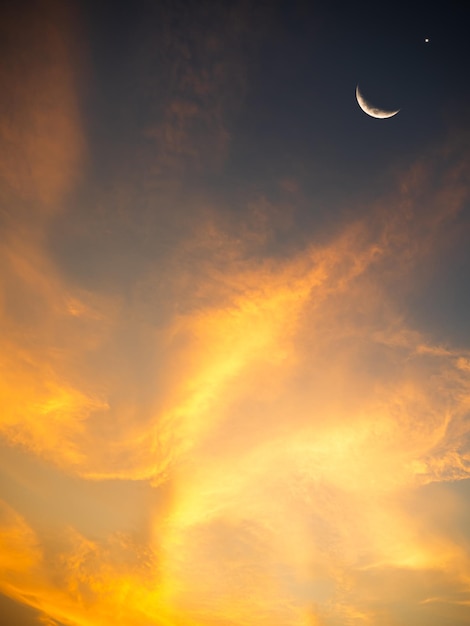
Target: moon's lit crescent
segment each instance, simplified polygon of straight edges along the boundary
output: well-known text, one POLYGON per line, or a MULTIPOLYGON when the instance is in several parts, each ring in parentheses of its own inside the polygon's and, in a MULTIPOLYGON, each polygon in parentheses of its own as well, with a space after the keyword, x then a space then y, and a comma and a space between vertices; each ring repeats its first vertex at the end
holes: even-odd
POLYGON ((369 104, 364 98, 359 89, 359 85, 357 85, 356 90, 356 98, 359 105, 362 110, 367 114, 375 118, 382 119, 390 118, 394 116, 398 113, 400 109, 393 111, 389 111, 377 108, 369 104))

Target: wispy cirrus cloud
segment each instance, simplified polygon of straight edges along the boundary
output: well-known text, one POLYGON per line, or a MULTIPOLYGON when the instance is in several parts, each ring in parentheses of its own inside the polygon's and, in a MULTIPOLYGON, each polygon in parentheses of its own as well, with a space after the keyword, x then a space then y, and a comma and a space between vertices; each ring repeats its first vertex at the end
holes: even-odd
MULTIPOLYGON (((66 19, 53 10, 24 18, 32 43, 20 87, 10 75, 13 115, 1 133, 15 148, 2 166, 6 204, 2 242, 2 413, 0 428, 6 452, 2 457, 1 592, 40 611, 44 619, 72 625, 313 624, 393 624, 405 613, 415 623, 432 623, 436 605, 451 605, 456 623, 464 619, 470 584, 465 489, 469 475, 469 349, 424 330, 410 310, 410 294, 431 277, 432 264, 460 240, 468 194, 465 178, 466 151, 454 140, 390 178, 390 189, 377 201, 366 194, 348 204, 328 233, 305 235, 292 217, 304 201, 301 181, 279 183, 290 196, 275 203, 251 189, 243 191, 248 200, 234 212, 216 195, 178 191, 176 213, 185 220, 180 229, 168 229, 168 189, 148 182, 145 207, 131 166, 134 155, 116 154, 116 171, 129 162, 130 176, 78 194, 86 146, 76 98, 66 19), (296 245, 277 246, 276 239, 286 236, 296 245)), ((146 181, 150 171, 179 182, 187 180, 186 160, 208 169, 225 154, 231 76, 238 75, 238 52, 218 65, 221 37, 207 38, 199 28, 195 41, 183 42, 171 31, 167 43, 181 52, 169 73, 174 80, 150 133, 155 141, 154 163, 139 176, 146 181), (189 67, 181 59, 200 52, 202 63, 189 67)), ((17 59, 20 43, 13 41, 11 57, 17 59)), ((239 41, 231 23, 224 29, 239 41)))
MULTIPOLYGON (((71 587, 55 587, 49 611, 65 602, 77 623, 101 609, 104 621, 110 608, 99 609, 98 589, 110 597, 125 585, 129 605, 122 617, 130 624, 145 608, 152 623, 168 623, 249 619, 254 625, 281 616, 285 623, 294 623, 312 613, 327 623, 377 619, 376 609, 355 590, 370 570, 389 581, 394 571, 415 572, 442 571, 437 579, 426 577, 430 586, 444 580, 465 592, 467 552, 438 531, 423 538, 417 521, 404 512, 397 495, 432 483, 468 477, 468 353, 436 343, 405 323, 397 281, 403 279, 405 292, 412 285, 414 268, 433 253, 434 243, 458 211, 453 188, 425 212, 419 208, 424 201, 412 183, 415 173, 366 218, 343 224, 327 243, 311 246, 291 258, 266 258, 262 263, 247 254, 236 235, 219 229, 217 213, 201 222, 200 233, 174 250, 167 265, 180 292, 173 292, 176 307, 165 323, 153 329, 148 318, 149 292, 140 286, 128 309, 107 310, 106 334, 96 336, 91 349, 94 358, 114 365, 102 370, 86 364, 87 345, 61 351, 59 396, 67 399, 41 414, 45 430, 31 430, 40 413, 29 398, 30 418, 25 414, 15 423, 16 433, 30 433, 33 451, 86 478, 149 480, 157 487, 171 481, 171 504, 162 518, 157 507, 148 520, 155 532, 144 551, 156 569, 121 563, 115 541, 129 541, 114 534, 96 543, 72 532, 62 549, 60 580, 69 579, 71 587), (166 355, 156 389, 150 379, 130 377, 130 363, 118 365, 123 337, 138 318, 140 331, 132 330, 134 353, 166 355), (100 407, 89 403, 93 386, 103 390, 100 407), (82 353, 78 380, 70 367, 82 353), (406 207, 391 215, 384 207, 406 207), (414 246, 413 239, 417 231, 425 235, 414 246), (50 456, 60 440, 60 453, 50 456)), ((35 377, 43 386, 46 375, 39 370, 35 377)), ((70 316, 80 318, 76 303, 70 316)), ((155 278, 145 274, 142 285, 155 278)), ((48 369, 58 375, 51 360, 48 369)), ((100 315, 92 323, 103 324, 100 315)))

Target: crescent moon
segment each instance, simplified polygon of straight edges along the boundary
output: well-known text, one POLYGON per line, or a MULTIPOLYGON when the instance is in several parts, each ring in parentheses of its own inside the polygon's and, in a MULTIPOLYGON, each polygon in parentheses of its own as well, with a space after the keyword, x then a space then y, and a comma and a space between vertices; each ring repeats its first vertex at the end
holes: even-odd
POLYGON ((396 115, 400 110, 390 111, 380 109, 369 104, 365 99, 361 93, 359 89, 359 85, 357 85, 356 90, 356 98, 359 105, 362 110, 367 114, 372 117, 380 119, 384 119, 392 117, 396 115))

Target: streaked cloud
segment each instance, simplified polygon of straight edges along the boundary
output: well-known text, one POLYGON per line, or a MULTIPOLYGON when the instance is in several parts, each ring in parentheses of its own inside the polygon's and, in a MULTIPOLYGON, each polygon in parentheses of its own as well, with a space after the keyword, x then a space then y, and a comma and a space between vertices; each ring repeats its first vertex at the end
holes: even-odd
POLYGON ((228 20, 213 39, 201 28, 188 44, 171 31, 165 40, 178 62, 168 70, 175 81, 153 122, 137 132, 154 142, 154 160, 136 175, 140 152, 118 153, 110 168, 130 176, 87 183, 89 143, 77 93, 80 58, 75 56, 73 19, 52 2, 10 15, 11 57, 19 67, 1 78, 10 95, 11 118, 0 125, 2 144, 11 146, 0 165, 5 199, 0 250, 2 272, 1 314, 2 496, 0 511, 0 592, 39 611, 43 624, 97 625, 282 625, 397 624, 402 619, 418 624, 463 623, 470 599, 468 515, 470 350, 424 328, 412 313, 409 296, 433 275, 428 267, 460 241, 468 195, 465 148, 453 137, 429 155, 390 172, 386 191, 344 199, 333 228, 306 233, 294 216, 305 208, 301 181, 286 173, 276 184, 285 195, 276 201, 248 186, 235 213, 223 194, 184 188, 199 167, 213 172, 228 155, 231 94, 244 84, 240 39, 245 17, 228 20), (180 60, 198 52, 201 64, 187 65, 180 60), (222 46, 223 36, 233 38, 235 50, 222 46), (192 174, 185 167, 187 158, 195 162, 192 174), (167 216, 170 198, 177 217, 167 216), (276 245, 282 236, 292 244, 276 245))
POLYGON ((75 79, 70 66, 75 62, 76 51, 70 44, 70 34, 74 26, 72 13, 59 3, 51 1, 33 4, 26 11, 11 7, 3 12, 2 27, 6 44, 0 79, 3 94, 2 115, 0 125, 0 140, 2 144, 1 176, 5 183, 16 195, 16 206, 7 208, 16 213, 24 203, 33 202, 34 211, 47 212, 59 209, 66 193, 78 175, 85 148, 85 144, 81 131, 75 79))

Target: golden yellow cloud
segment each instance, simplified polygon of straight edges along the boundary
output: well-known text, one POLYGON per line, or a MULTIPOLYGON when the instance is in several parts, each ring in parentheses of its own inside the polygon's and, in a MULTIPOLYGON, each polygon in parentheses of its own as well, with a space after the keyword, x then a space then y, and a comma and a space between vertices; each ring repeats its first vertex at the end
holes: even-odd
MULTIPOLYGON (((405 324, 392 290, 402 275, 409 285, 414 265, 432 253, 434 240, 455 211, 439 204, 424 215, 407 201, 411 183, 403 183, 405 191, 388 200, 390 206, 408 204, 391 219, 385 209, 373 209, 372 217, 344 225, 328 243, 311 246, 290 259, 250 260, 238 243, 211 223, 203 222, 200 236, 174 250, 175 283, 183 286, 175 315, 155 328, 139 312, 142 303, 136 298, 131 316, 123 306, 68 288, 42 251, 45 265, 30 263, 40 278, 23 282, 26 290, 37 292, 45 307, 34 335, 44 351, 19 349, 19 321, 10 345, 3 394, 7 401, 1 428, 11 443, 20 443, 63 468, 94 480, 127 479, 152 481, 156 493, 169 483, 172 495, 163 509, 156 504, 148 520, 150 538, 146 546, 117 531, 96 541, 67 526, 39 559, 38 547, 26 549, 28 579, 13 590, 13 575, 5 564, 2 590, 21 599, 27 594, 31 605, 68 624, 140 623, 172 624, 251 624, 374 623, 379 614, 373 602, 358 589, 371 572, 389 582, 394 572, 441 572, 418 587, 408 602, 430 604, 431 590, 453 583, 454 588, 467 589, 468 552, 439 530, 422 531, 423 520, 406 514, 399 497, 426 484, 468 477, 468 353, 440 345, 405 324), (165 362, 159 380, 131 378, 119 344, 132 327, 133 358, 153 352, 165 362), (427 232, 418 246, 411 243, 416 230, 427 232), (42 266, 54 280, 40 281, 42 266), (193 277, 192 289, 178 271, 193 277), (52 578, 44 578, 45 570, 57 572, 52 578), (57 334, 40 335, 53 326, 57 334)), ((41 546, 40 537, 25 545, 41 546)))
MULTIPOLYGON (((377 203, 357 208, 356 218, 342 219, 330 236, 297 246, 295 253, 275 254, 269 246, 272 229, 267 202, 254 207, 255 217, 240 210, 237 224, 219 209, 194 208, 192 235, 179 237, 165 253, 141 264, 123 286, 112 267, 94 287, 80 282, 52 244, 59 213, 80 177, 85 145, 80 124, 66 18, 56 4, 40 4, 31 18, 17 14, 9 24, 26 26, 13 40, 11 56, 19 66, 1 81, 11 88, 11 119, 0 127, 2 144, 12 146, 0 166, 9 205, 0 242, 1 282, 1 433, 5 447, 25 456, 9 456, 0 464, 5 485, 0 524, 0 591, 39 610, 44 618, 75 626, 140 625, 176 626, 397 624, 397 596, 415 623, 427 623, 430 607, 451 605, 459 618, 470 594, 468 533, 458 527, 467 510, 455 484, 469 477, 470 353, 422 331, 407 315, 407 297, 426 272, 422 266, 455 241, 456 224, 467 197, 461 148, 449 146, 395 178, 395 190, 377 203), (434 501, 436 484, 450 517, 442 517, 434 501), (32 40, 25 58, 17 54, 25 36, 32 40), (129 507, 143 512, 132 517, 129 507)), ((171 156, 194 154, 188 126, 202 109, 171 101, 159 131, 171 156)), ((185 76, 193 91, 207 92, 201 76, 185 76)), ((107 245, 117 259, 122 243, 110 235, 107 245)))

